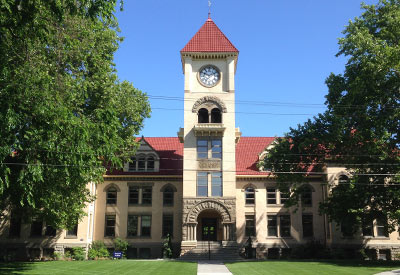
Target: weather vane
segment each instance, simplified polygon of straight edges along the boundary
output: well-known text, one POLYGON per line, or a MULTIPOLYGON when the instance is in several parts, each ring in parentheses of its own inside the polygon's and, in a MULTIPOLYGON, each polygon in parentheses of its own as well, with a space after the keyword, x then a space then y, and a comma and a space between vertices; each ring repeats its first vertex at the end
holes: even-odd
POLYGON ((210 18, 211 12, 211 2, 212 1, 208 0, 208 5, 209 9, 208 14, 208 18, 210 18))

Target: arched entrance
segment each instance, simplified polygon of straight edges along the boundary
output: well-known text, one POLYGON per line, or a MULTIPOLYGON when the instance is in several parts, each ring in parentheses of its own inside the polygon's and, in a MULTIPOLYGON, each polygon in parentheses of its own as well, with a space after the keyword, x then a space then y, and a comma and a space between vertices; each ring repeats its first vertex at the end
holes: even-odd
POLYGON ((195 204, 184 217, 185 222, 183 226, 183 240, 186 241, 209 240, 207 238, 224 241, 229 241, 234 239, 233 229, 234 231, 232 216, 228 209, 219 201, 211 199, 207 199, 195 204))
POLYGON ((197 221, 197 241, 219 241, 223 240, 222 221, 220 214, 217 211, 209 209, 210 210, 205 210, 201 212, 198 216, 197 221))

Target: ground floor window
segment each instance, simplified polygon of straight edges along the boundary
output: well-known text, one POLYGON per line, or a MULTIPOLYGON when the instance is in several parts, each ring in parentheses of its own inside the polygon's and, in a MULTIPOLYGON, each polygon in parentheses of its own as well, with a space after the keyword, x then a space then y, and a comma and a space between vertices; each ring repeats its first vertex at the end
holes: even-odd
POLYGON ((33 237, 38 237, 42 236, 43 222, 42 220, 37 218, 33 218, 31 223, 31 227, 30 236, 33 237))
POLYGON ((275 215, 269 215, 267 216, 268 228, 268 236, 271 236, 278 237, 277 222, 277 216, 275 215))
POLYGON ((255 228, 255 219, 254 215, 246 215, 245 217, 246 221, 245 228, 245 235, 248 236, 254 236, 256 235, 255 228))
POLYGON ((290 230, 291 232, 291 222, 290 215, 267 215, 267 223, 268 221, 267 228, 267 235, 271 237, 290 237, 291 235, 290 230))
POLYGON ((302 215, 302 219, 303 237, 305 238, 314 236, 313 235, 313 215, 309 214, 304 214, 306 215, 302 215))
POLYGON ((71 228, 67 230, 66 235, 68 237, 77 237, 78 225, 77 223, 76 225, 71 228))
POLYGON ((127 236, 130 237, 140 236, 144 236, 146 237, 151 236, 151 215, 143 215, 129 214, 128 217, 127 232, 127 236))
POLYGON ((290 234, 291 224, 290 215, 281 215, 280 218, 280 236, 283 237, 289 237, 292 235, 290 234))
POLYGON ((115 232, 116 216, 114 215, 106 215, 105 222, 105 236, 108 237, 113 237, 115 236, 115 232))
POLYGON ((128 215, 127 233, 128 236, 137 236, 138 234, 138 228, 139 216, 135 215, 128 215))
POLYGON ((141 216, 141 236, 151 236, 151 216, 149 215, 147 216, 141 216))
POLYGON ((173 236, 173 215, 171 214, 163 214, 162 232, 162 236, 165 237, 168 235, 172 238, 173 236))

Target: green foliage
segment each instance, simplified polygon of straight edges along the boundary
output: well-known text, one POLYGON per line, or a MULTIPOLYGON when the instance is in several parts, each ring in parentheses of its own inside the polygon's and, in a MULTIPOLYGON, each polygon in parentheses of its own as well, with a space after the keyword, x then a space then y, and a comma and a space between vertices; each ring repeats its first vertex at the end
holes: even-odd
POLYGON ((128 248, 129 244, 127 241, 120 238, 115 238, 114 241, 114 251, 121 251, 123 253, 123 257, 126 257, 126 252, 128 248))
POLYGON ((72 250, 72 258, 75 260, 81 261, 85 260, 85 251, 83 247, 73 247, 72 250))
POLYGON ((62 254, 58 252, 54 252, 53 257, 53 259, 58 261, 63 259, 63 255, 62 254))
POLYGON ((118 26, 113 14, 117 0, 105 0, 25 1, 3 0, 0 4, 0 77, 0 210, 21 209, 26 218, 35 215, 57 228, 70 228, 84 215, 82 210, 86 203, 94 200, 86 186, 90 182, 101 182, 105 164, 111 168, 121 168, 137 147, 134 136, 138 134, 145 118, 149 116, 150 108, 146 95, 127 82, 118 80, 112 58, 122 39, 118 35, 118 26))
POLYGON ((109 258, 109 252, 106 247, 103 241, 93 241, 91 245, 91 247, 88 252, 88 258, 92 260, 96 259, 109 258))
POLYGON ((163 253, 163 257, 166 258, 172 258, 173 255, 172 248, 171 238, 169 234, 167 234, 163 241, 163 247, 162 249, 163 253))
POLYGON ((330 254, 322 244, 316 241, 312 241, 305 244, 297 246, 293 249, 291 253, 291 257, 297 259, 326 259, 330 258, 330 254))
POLYGON ((332 193, 320 206, 320 211, 338 224, 345 223, 349 233, 355 232, 365 218, 374 219, 387 218, 389 231, 393 231, 400 220, 400 156, 399 152, 400 104, 400 0, 380 0, 377 5, 362 5, 364 13, 346 26, 344 32, 344 37, 339 40, 339 55, 346 56, 348 60, 343 74, 331 74, 326 81, 329 91, 326 97, 327 111, 317 116, 287 133, 284 138, 278 139, 275 147, 270 150, 268 156, 261 165, 274 171, 283 173, 276 173, 279 188, 292 191, 291 197, 286 206, 297 205, 302 191, 299 187, 303 183, 308 181, 309 172, 323 172, 323 163, 346 167, 351 176, 350 183, 332 186, 332 193))

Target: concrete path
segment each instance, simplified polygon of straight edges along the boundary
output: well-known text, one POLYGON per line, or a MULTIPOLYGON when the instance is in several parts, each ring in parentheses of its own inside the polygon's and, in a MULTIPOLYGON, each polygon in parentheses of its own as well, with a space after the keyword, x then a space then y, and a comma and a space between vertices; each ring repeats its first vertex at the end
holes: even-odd
POLYGON ((199 263, 198 261, 198 266, 197 275, 207 275, 211 274, 216 275, 232 275, 232 274, 228 269, 222 262, 218 261, 206 261, 204 262, 200 261, 199 263))
POLYGON ((376 275, 400 275, 400 270, 391 270, 393 271, 388 271, 375 274, 376 275))

